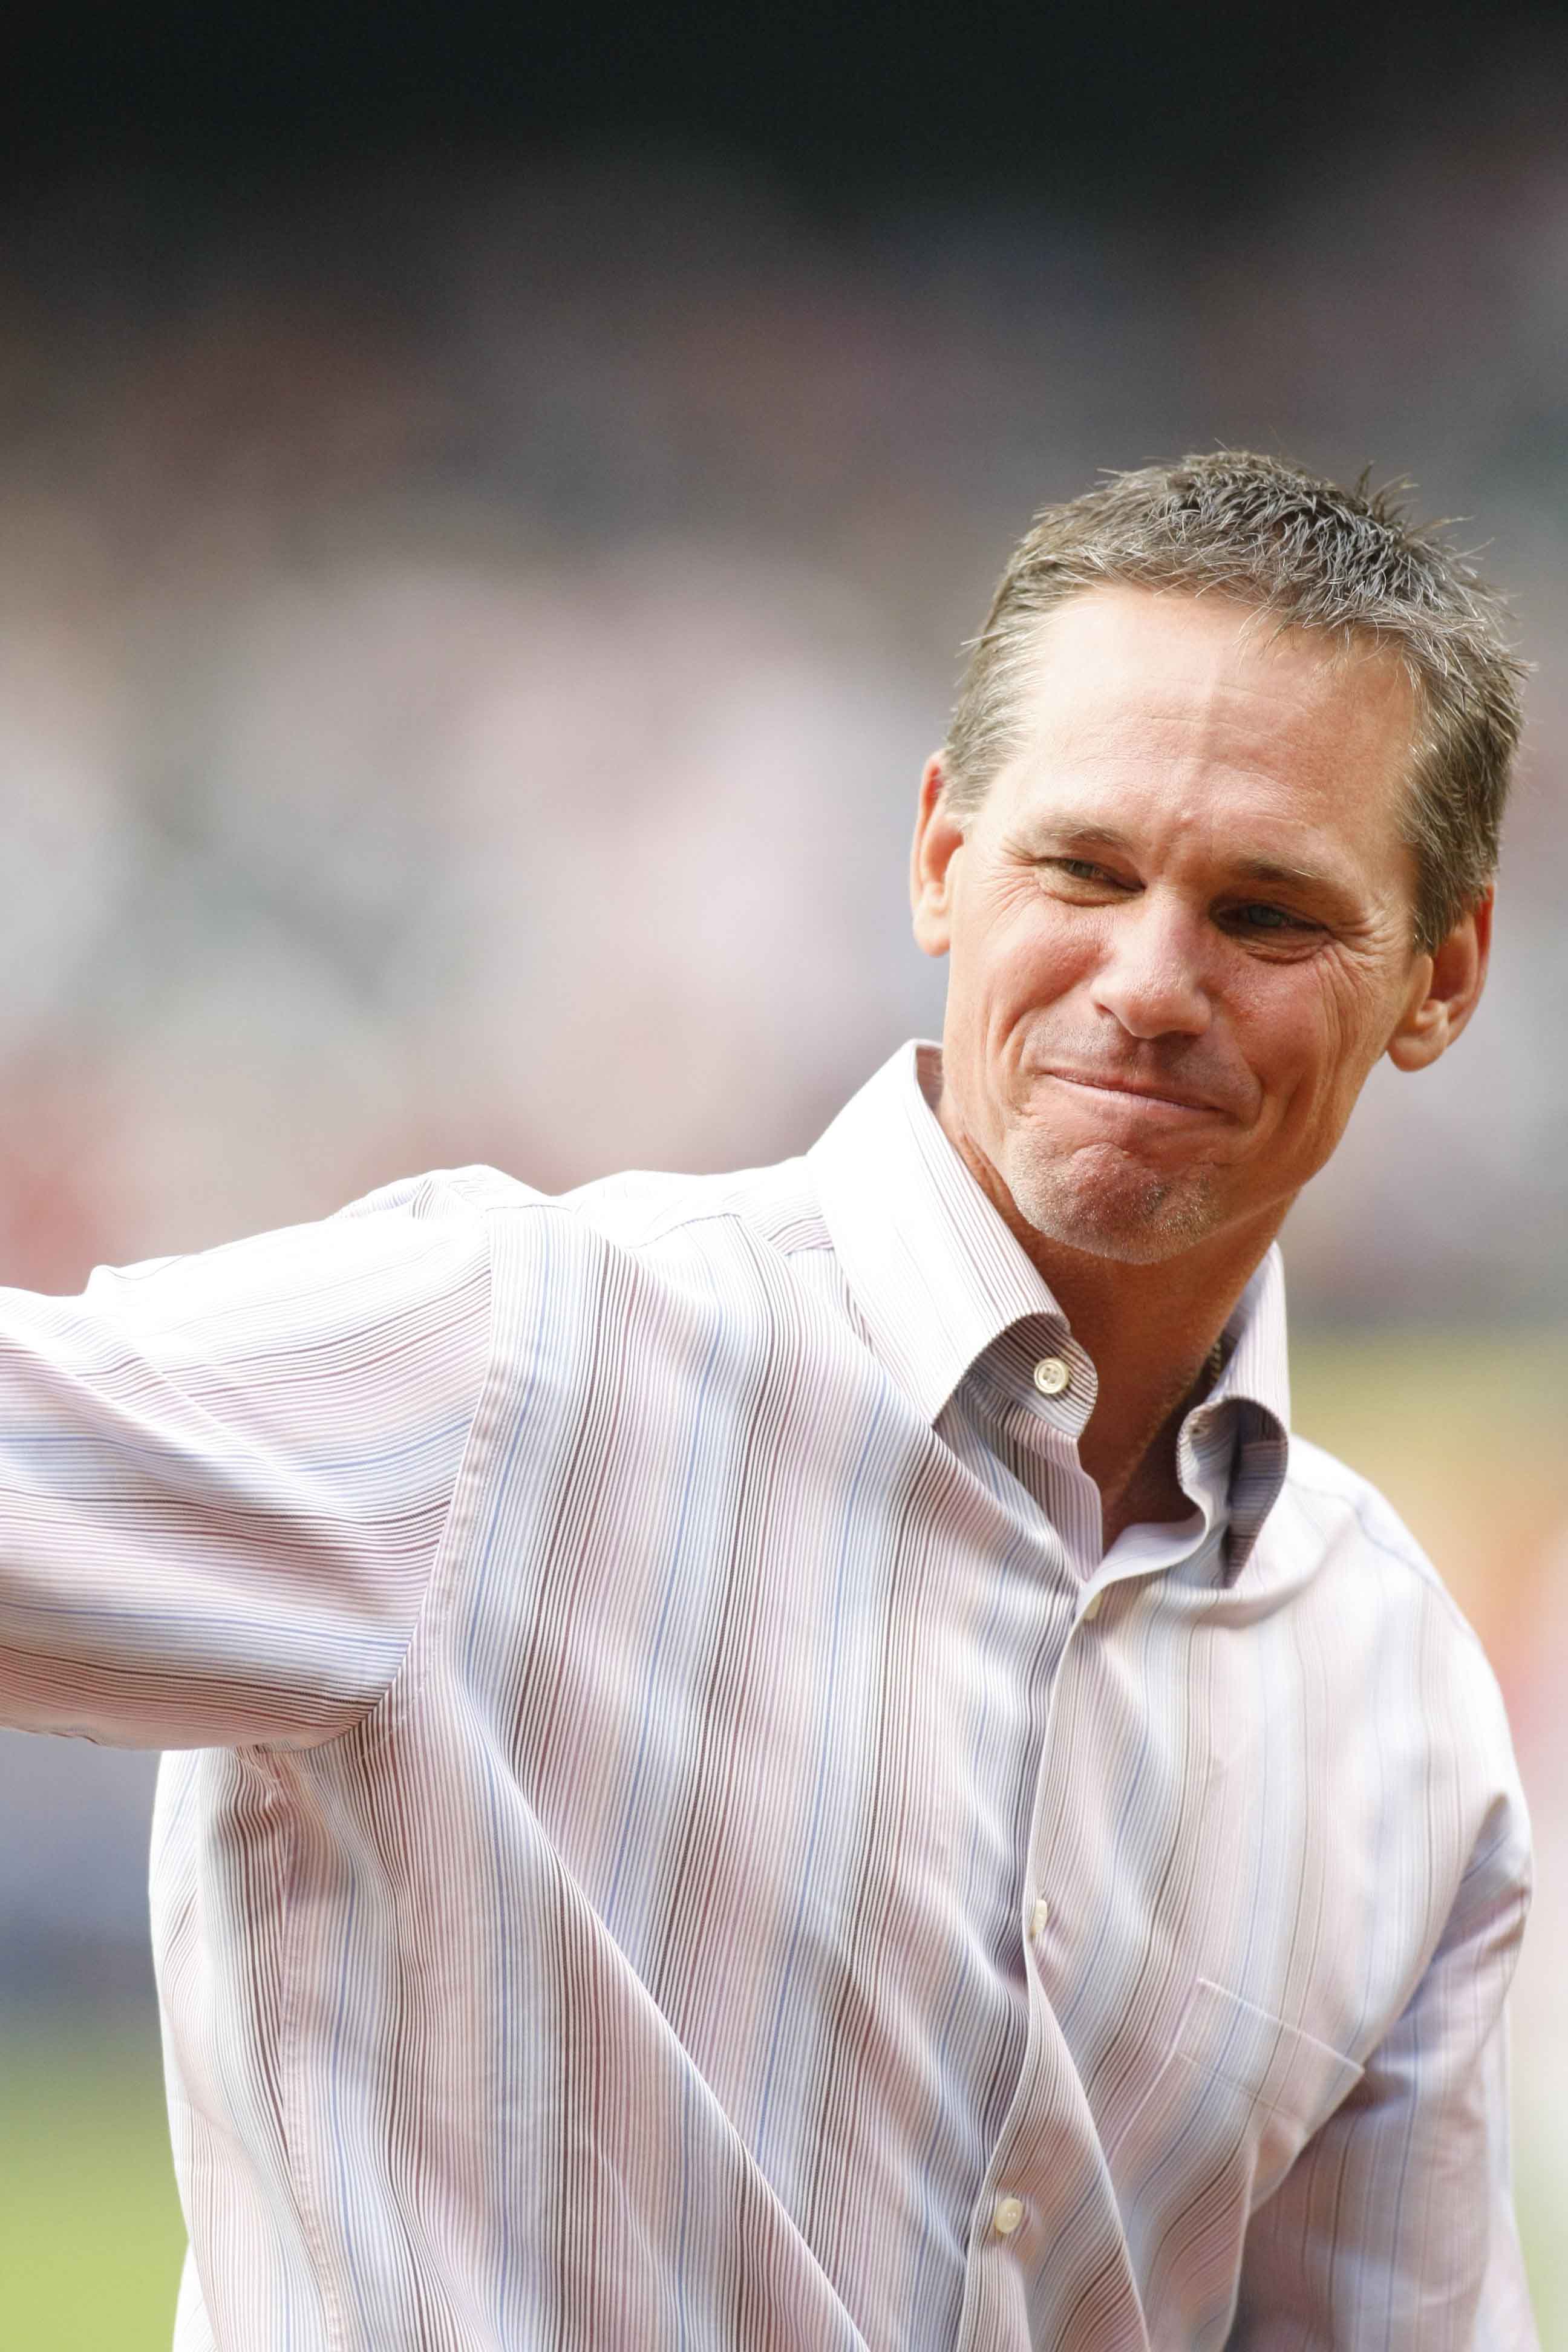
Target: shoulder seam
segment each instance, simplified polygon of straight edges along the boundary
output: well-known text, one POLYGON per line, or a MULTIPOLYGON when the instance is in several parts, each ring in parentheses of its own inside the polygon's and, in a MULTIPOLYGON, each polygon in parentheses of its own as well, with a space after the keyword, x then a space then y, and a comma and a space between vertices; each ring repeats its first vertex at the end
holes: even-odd
POLYGON ((1331 1487, 1323 1487, 1288 1475, 1287 1488, 1345 1505, 1366 1543, 1405 1569, 1419 1584, 1441 1602, 1447 1612, 1491 1671, 1481 1640, 1443 1581, 1439 1572, 1412 1537, 1413 1551, 1405 1551, 1389 1543, 1368 1525, 1364 1511, 1354 1496, 1331 1487))
POLYGON ((831 1239, 785 1244, 772 1241, 750 1223, 740 1207, 694 1208, 683 1213, 673 1213, 643 1232, 631 1235, 615 1234, 558 1196, 537 1194, 516 1202, 491 1202, 477 1207, 478 1215, 486 1218, 536 1209, 556 1211, 627 1251, 640 1253, 696 1225, 717 1223, 734 1225, 749 1238, 765 1244, 782 1256, 833 1253, 831 1239))

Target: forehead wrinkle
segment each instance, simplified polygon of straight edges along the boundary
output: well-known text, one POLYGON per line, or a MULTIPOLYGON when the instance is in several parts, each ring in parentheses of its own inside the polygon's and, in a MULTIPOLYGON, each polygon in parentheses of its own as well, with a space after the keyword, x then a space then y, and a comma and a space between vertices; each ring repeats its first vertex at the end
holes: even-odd
MULTIPOLYGON (((1259 611, 1226 599, 1205 607, 1205 614, 1233 626, 1171 641, 1157 634, 1142 639, 1136 669, 1119 679, 1102 677, 1103 698, 1093 691, 1064 713, 1052 691, 1062 679, 1059 638, 1089 625, 1090 654, 1109 625, 1162 602, 1146 589, 1118 583, 1072 596, 1042 617, 1016 709, 1025 735, 1041 724, 1088 748, 1112 747, 1126 725, 1159 728, 1173 738, 1209 737, 1258 707, 1263 740, 1271 746, 1294 727, 1316 730, 1326 709, 1339 716, 1358 706, 1363 723, 1377 724, 1373 705, 1393 698, 1408 741, 1416 729, 1416 696, 1407 669, 1394 650, 1374 640, 1342 643, 1314 629, 1286 626, 1258 639, 1259 611)), ((1069 670, 1073 688, 1081 692, 1088 679, 1069 670)))

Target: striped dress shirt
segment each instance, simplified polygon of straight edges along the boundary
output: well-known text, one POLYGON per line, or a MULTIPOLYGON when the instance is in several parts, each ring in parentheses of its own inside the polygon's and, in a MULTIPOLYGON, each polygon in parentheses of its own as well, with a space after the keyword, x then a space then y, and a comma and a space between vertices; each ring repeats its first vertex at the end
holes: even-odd
POLYGON ((181 2352, 1518 2352, 1534 2343, 1509 2198, 1503 2011, 1528 1898, 1528 1834, 1499 1695, 1478 1645, 1411 1538, 1372 1488, 1288 1429, 1282 1274, 1271 1252, 1226 1328, 1224 1368, 1180 1431, 1186 1519, 1101 1543, 1099 1495, 1077 1456, 1096 1369, 931 1115, 934 1049, 904 1048, 800 1160, 737 1176, 621 1176, 553 1200, 486 1170, 396 1184, 321 1224, 94 1276, 79 1299, 0 1294, 0 1702, 14 1725, 163 1748, 152 1892, 174 2148, 191 2245, 174 2326, 181 2352))

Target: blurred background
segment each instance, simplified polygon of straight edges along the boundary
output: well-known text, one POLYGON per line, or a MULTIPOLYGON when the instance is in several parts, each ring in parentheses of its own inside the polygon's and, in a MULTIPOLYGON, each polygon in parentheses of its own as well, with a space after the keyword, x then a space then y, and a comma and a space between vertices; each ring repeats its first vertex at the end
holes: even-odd
MULTIPOLYGON (((1419 1082, 1377 1074, 1343 1149, 1288 1225, 1300 1424, 1381 1482, 1437 1560, 1502 1678, 1539 1834, 1541 1891, 1514 2004, 1518 2192, 1545 2345, 1568 2343, 1568 2023, 1559 1957, 1568 1927, 1568 1469, 1565 1465, 1568 899, 1568 45, 1557 10, 1427 8, 1411 31, 1367 9, 1010 9, 576 10, 537 26, 514 7, 43 8, 13 0, 0 123, 0 1230, 6 1282, 74 1291, 89 1268, 316 1215, 405 1171, 488 1159, 550 1189, 616 1166, 750 1164, 800 1149, 901 1036, 939 1027, 942 981, 908 940, 903 870, 916 782, 1004 557, 1035 509, 1115 467, 1231 440, 1336 475, 1406 476, 1514 597, 1531 681, 1530 752, 1509 835, 1489 1002, 1457 1053, 1419 1082)), ((182 2236, 164 2147, 143 1895, 150 1759, 0 1734, 0 2341, 40 2352, 166 2346, 182 2236)))

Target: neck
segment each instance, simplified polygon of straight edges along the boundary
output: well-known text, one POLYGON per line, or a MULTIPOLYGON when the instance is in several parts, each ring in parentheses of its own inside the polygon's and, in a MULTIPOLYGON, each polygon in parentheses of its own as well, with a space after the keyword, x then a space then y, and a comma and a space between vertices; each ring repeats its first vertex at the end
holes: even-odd
POLYGON ((1130 1263, 1069 1246, 1026 1223, 996 1172, 946 1115, 943 1129, 1057 1298, 1077 1339, 1095 1363, 1097 1402, 1079 1444, 1079 1459, 1100 1488, 1106 1543, 1134 1520, 1184 1518, 1190 1507, 1176 1476, 1176 1443, 1181 1423, 1205 1381, 1205 1368, 1238 1298, 1279 1228, 1287 1202, 1260 1221, 1232 1229, 1154 1264, 1130 1263))

